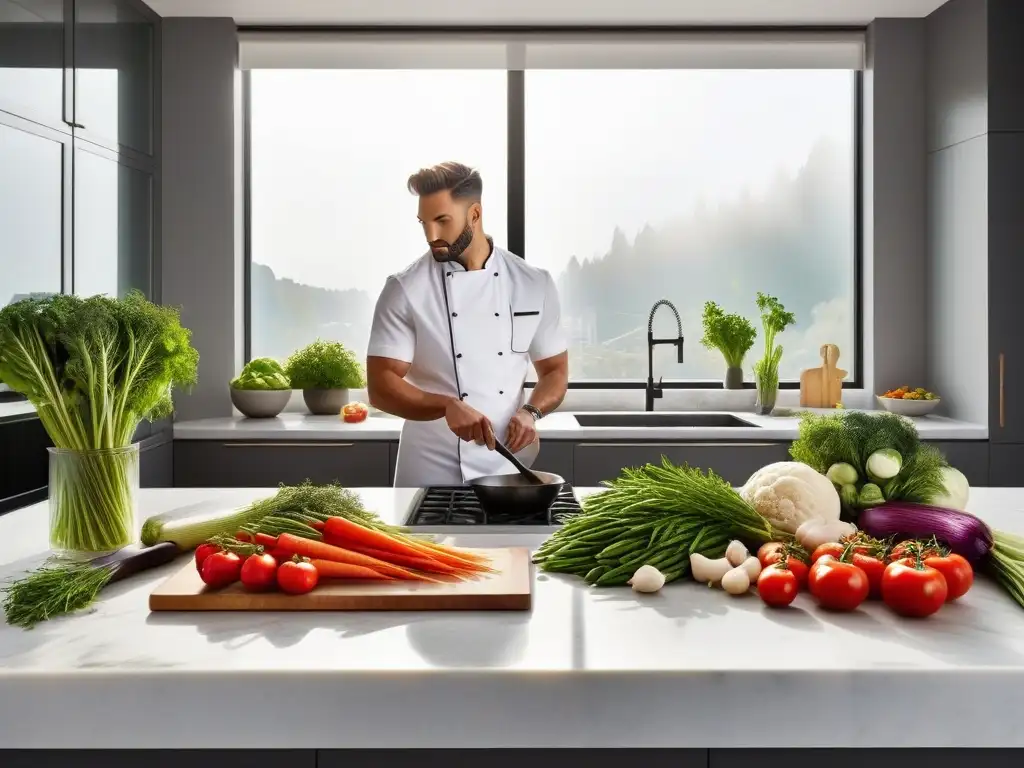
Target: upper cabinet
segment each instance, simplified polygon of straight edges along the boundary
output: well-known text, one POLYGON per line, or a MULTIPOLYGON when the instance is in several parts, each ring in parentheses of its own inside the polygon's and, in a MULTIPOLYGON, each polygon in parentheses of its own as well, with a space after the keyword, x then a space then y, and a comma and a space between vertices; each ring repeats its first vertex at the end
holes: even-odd
POLYGON ((128 0, 75 0, 74 7, 74 111, 77 136, 115 149, 124 148, 148 155, 153 154, 154 100, 154 25, 128 0))
POLYGON ((55 128, 70 131, 70 115, 65 106, 65 59, 64 0, 0 0, 0 110, 55 128))

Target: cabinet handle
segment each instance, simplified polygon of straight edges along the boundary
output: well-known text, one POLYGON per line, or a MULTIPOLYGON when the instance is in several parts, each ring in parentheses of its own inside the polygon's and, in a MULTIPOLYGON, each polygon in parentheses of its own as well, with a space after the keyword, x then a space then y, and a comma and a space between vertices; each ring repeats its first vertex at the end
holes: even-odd
POLYGON ((1005 402, 1004 391, 1005 369, 1005 357, 1004 353, 999 353, 999 391, 998 395, 999 401, 999 424, 1000 428, 1005 428, 1005 402))
POLYGON ((312 448, 313 447, 352 447, 354 443, 345 443, 326 441, 283 442, 240 442, 235 441, 222 444, 227 447, 239 448, 254 447, 272 447, 276 448, 287 447, 312 448))
POLYGON ((575 447, 595 447, 606 448, 610 447, 623 448, 634 448, 638 447, 647 448, 682 447, 763 447, 776 446, 785 441, 781 440, 777 442, 758 442, 741 440, 732 442, 696 442, 692 441, 674 442, 658 442, 648 443, 638 442, 578 443, 575 447))

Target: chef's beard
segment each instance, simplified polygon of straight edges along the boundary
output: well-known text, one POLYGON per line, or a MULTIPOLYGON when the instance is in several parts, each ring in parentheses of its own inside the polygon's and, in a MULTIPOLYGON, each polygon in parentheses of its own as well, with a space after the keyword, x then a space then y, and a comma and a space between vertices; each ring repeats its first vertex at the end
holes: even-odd
POLYGON ((473 240, 473 230, 467 222, 466 227, 456 240, 445 247, 436 247, 435 244, 431 244, 431 252, 435 261, 442 263, 454 261, 460 264, 464 267, 466 266, 462 256, 473 240))

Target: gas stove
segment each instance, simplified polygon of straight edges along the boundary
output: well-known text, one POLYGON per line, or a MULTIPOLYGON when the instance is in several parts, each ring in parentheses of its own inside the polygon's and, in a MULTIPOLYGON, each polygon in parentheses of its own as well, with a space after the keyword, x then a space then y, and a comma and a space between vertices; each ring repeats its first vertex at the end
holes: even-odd
POLYGON ((581 512, 581 507, 575 496, 571 485, 565 483, 556 499, 544 514, 530 516, 488 515, 482 508, 472 488, 461 486, 443 486, 426 488, 419 497, 406 524, 410 526, 557 526, 581 512))

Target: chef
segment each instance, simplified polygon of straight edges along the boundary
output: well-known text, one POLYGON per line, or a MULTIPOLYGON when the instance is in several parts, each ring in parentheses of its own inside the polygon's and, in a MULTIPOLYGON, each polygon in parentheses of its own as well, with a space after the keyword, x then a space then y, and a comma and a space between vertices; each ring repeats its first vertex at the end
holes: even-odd
POLYGON ((367 373, 370 404, 404 420, 394 485, 401 487, 460 485, 479 476, 511 473, 517 470, 493 448, 500 440, 529 467, 540 450, 535 423, 560 404, 567 390, 568 368, 567 346, 560 324, 559 298, 551 274, 496 246, 484 232, 482 216, 482 178, 476 170, 452 161, 415 172, 408 180, 408 190, 419 197, 418 217, 430 250, 402 271, 388 278, 376 305, 368 346, 367 373), (527 401, 523 387, 531 362, 538 376, 527 401))

